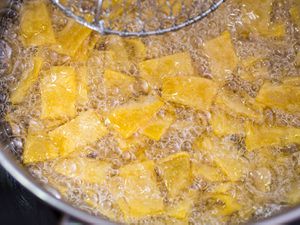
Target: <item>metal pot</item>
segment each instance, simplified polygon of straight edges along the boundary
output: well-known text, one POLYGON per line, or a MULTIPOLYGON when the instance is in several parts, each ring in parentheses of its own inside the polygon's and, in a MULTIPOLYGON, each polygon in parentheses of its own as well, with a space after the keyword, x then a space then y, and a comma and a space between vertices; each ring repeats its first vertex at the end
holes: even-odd
MULTIPOLYGON (((43 201, 56 208, 67 215, 62 224, 71 224, 70 216, 79 220, 86 224, 102 224, 104 225, 115 224, 104 217, 91 215, 84 211, 74 207, 69 203, 61 199, 61 195, 54 189, 41 183, 32 177, 24 166, 19 161, 17 156, 18 148, 16 140, 12 135, 10 131, 10 127, 3 117, 7 103, 7 93, 5 92, 6 88, 0 84, 0 163, 17 181, 43 201)), ((300 218, 300 204, 299 206, 286 210, 282 211, 275 215, 262 221, 253 221, 250 223, 259 224, 285 224, 300 218)), ((14 7, 16 1, 10 0, 0 0, 0 42, 3 39, 1 30, 12 20, 18 16, 14 7)), ((0 44, 0 77, 2 74, 2 68, 5 63, 5 57, 7 57, 7 53, 5 49, 5 45, 0 44)))

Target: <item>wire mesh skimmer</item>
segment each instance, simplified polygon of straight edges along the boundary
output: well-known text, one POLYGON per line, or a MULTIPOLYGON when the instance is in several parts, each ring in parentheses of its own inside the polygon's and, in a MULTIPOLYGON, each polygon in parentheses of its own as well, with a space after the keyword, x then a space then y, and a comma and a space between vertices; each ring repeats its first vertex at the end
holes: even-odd
POLYGON ((80 23, 102 34, 113 34, 121 36, 142 36, 162 34, 167 32, 174 31, 187 26, 200 20, 218 8, 225 0, 51 0, 54 4, 60 8, 67 16, 71 17, 80 23))

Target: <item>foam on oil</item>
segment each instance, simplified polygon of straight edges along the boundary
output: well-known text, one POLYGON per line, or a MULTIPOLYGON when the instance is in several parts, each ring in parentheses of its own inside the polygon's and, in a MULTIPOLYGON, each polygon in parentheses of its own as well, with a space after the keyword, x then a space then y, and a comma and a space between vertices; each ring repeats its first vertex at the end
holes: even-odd
MULTIPOLYGON (((252 83, 238 77, 243 70, 238 68, 228 80, 226 87, 237 93, 244 95, 255 96, 263 81, 267 79, 280 82, 284 77, 299 75, 299 68, 295 68, 294 61, 296 52, 299 48, 299 43, 300 32, 294 27, 289 18, 288 10, 292 1, 278 1, 274 6, 272 21, 285 19, 286 33, 282 41, 275 38, 264 38, 257 35, 250 35, 249 39, 240 38, 238 30, 242 25, 240 5, 232 0, 225 3, 215 13, 195 24, 179 31, 159 36, 146 37, 142 39, 147 47, 147 58, 155 58, 183 51, 187 51, 191 54, 196 71, 196 75, 208 78, 212 77, 209 67, 209 61, 203 50, 203 43, 208 40, 217 36, 225 30, 230 30, 237 55, 241 59, 259 55, 263 57, 261 64, 251 68, 249 73, 258 75, 252 83), (261 66, 266 66, 268 73, 261 73, 261 66)), ((243 137, 228 137, 222 140, 230 145, 234 142, 243 156, 253 168, 259 167, 259 174, 254 170, 249 173, 242 182, 233 183, 230 191, 243 205, 241 212, 228 218, 217 218, 209 200, 199 198, 192 208, 189 220, 190 224, 226 224, 241 223, 253 217, 258 218, 263 218, 285 207, 283 196, 290 187, 291 183, 299 178, 299 174, 296 170, 300 164, 300 158, 298 152, 298 146, 291 146, 284 150, 290 154, 285 154, 282 162, 268 162, 267 157, 259 153, 242 151, 245 147, 243 137), (265 191, 259 182, 270 182, 269 190, 265 191)), ((179 106, 174 106, 177 119, 168 131, 160 141, 154 141, 147 138, 139 147, 145 149, 145 154, 148 159, 157 160, 176 152, 183 151, 189 152, 194 160, 202 162, 211 162, 203 155, 193 150, 192 144, 196 138, 206 131, 211 129, 208 122, 210 114, 196 111, 179 106)), ((29 170, 36 178, 60 191, 65 199, 78 207, 96 215, 105 212, 110 212, 118 219, 122 221, 122 215, 116 207, 105 185, 101 186, 88 184, 78 179, 66 178, 56 173, 53 168, 55 161, 45 162, 30 166, 29 170), (90 204, 85 203, 88 198, 90 204)), ((127 98, 122 96, 117 89, 112 93, 106 93, 103 81, 103 73, 106 63, 103 57, 99 52, 106 49, 107 42, 105 37, 101 37, 96 47, 100 51, 95 51, 87 62, 89 77, 90 99, 87 105, 79 107, 78 112, 92 107, 103 113, 141 95, 149 94, 147 88, 143 84, 135 86, 135 95, 127 98)), ((20 79, 22 72, 31 66, 28 59, 38 51, 34 48, 23 48, 18 35, 18 23, 12 23, 5 34, 5 41, 13 50, 9 65, 0 81, 3 86, 12 89, 20 79)), ((40 92, 38 82, 33 88, 22 104, 15 106, 9 104, 7 113, 15 136, 24 142, 29 121, 34 120, 38 121, 40 116, 40 92)), ((138 156, 132 151, 122 153, 113 134, 109 134, 97 143, 86 147, 80 154, 93 158, 104 159, 114 164, 110 176, 118 174, 118 168, 135 160, 138 156)), ((266 123, 300 127, 299 117, 280 112, 270 110, 265 112, 266 123)), ((47 60, 44 70, 56 65, 70 65, 78 68, 81 64, 73 62, 69 57, 61 56, 56 53, 45 48, 39 50, 47 60)), ((55 8, 50 9, 55 30, 60 30, 66 23, 66 18, 55 8)), ((197 190, 203 194, 214 188, 215 184, 199 179, 191 186, 191 190, 197 190)), ((140 224, 165 224, 164 216, 146 218, 135 223, 140 224)), ((133 63, 128 66, 120 66, 120 70, 133 76, 139 77, 137 65, 133 63)), ((271 148, 269 153, 276 157, 283 154, 284 149, 271 148)), ((165 108, 159 113, 163 115, 165 108)), ((180 223, 174 219, 172 223, 180 223)))

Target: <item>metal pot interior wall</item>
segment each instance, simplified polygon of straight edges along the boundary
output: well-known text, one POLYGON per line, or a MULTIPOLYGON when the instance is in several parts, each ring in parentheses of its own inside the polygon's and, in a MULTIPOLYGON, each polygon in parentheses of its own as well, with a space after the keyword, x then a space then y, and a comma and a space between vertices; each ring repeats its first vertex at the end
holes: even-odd
MULTIPOLYGON (((42 185, 39 181, 35 180, 27 171, 25 167, 21 164, 19 159, 22 151, 18 144, 20 140, 13 136, 10 126, 4 119, 6 110, 9 104, 8 89, 7 84, 1 80, 2 76, 9 76, 8 66, 14 53, 9 46, 9 42, 5 37, 5 31, 9 24, 18 21, 18 14, 17 7, 20 3, 20 0, 13 1, 9 0, 0 0, 0 164, 19 182, 25 187, 39 198, 61 211, 87 223, 94 224, 104 224, 102 225, 116 224, 104 218, 93 216, 85 212, 70 205, 69 203, 62 200, 60 194, 49 186, 42 185)), ((300 218, 300 206, 289 209, 262 221, 253 221, 249 223, 266 224, 283 224, 300 218)))

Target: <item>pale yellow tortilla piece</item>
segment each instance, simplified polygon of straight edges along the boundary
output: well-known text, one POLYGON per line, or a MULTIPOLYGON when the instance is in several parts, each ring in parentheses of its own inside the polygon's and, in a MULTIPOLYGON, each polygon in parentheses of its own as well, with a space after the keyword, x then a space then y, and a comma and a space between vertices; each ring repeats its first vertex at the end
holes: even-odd
POLYGON ((220 137, 222 136, 226 136, 234 134, 242 134, 246 131, 244 131, 244 126, 243 122, 240 118, 234 117, 228 114, 221 110, 217 110, 219 111, 214 111, 211 116, 210 122, 214 133, 218 136, 220 137))
POLYGON ((216 200, 219 201, 220 201, 225 205, 218 207, 218 209, 216 211, 216 215, 225 216, 229 216, 233 214, 233 213, 238 211, 242 208, 241 206, 235 198, 229 195, 221 194, 213 194, 211 197, 216 200))
POLYGON ((142 130, 142 134, 153 140, 157 141, 161 139, 161 138, 167 131, 169 127, 170 127, 174 120, 174 117, 170 116, 171 115, 167 115, 163 117, 159 117, 157 116, 150 121, 142 130))
POLYGON ((134 134, 138 129, 144 127, 147 123, 161 108, 164 104, 159 98, 150 96, 148 97, 141 97, 138 101, 134 102, 130 102, 118 107, 110 112, 108 118, 111 123, 116 130, 125 138, 127 138, 134 134))
MULTIPOLYGON (((124 215, 125 220, 129 221, 133 219, 138 219, 142 218, 146 216, 158 215, 162 213, 164 209, 163 199, 159 190, 156 180, 154 168, 156 167, 153 161, 145 161, 140 163, 135 163, 124 166, 120 168, 119 181, 120 188, 110 188, 113 196, 116 200, 120 208, 124 215)), ((113 187, 117 183, 113 181, 113 187)))
POLYGON ((78 90, 77 89, 77 85, 76 72, 72 67, 62 66, 57 67, 52 67, 49 71, 45 72, 44 76, 41 81, 40 85, 41 95, 41 99, 42 103, 41 106, 42 110, 41 115, 41 119, 62 119, 73 118, 76 114, 76 103, 78 90))
POLYGON ((87 61, 91 55, 97 43, 103 41, 101 36, 97 34, 93 34, 95 35, 91 35, 82 43, 80 47, 76 52, 73 58, 74 61, 81 62, 87 62, 87 61))
POLYGON ((33 66, 22 74, 22 78, 13 91, 10 97, 12 104, 18 104, 22 102, 28 93, 30 89, 38 79, 41 68, 43 63, 43 59, 39 57, 34 57, 32 61, 33 62, 33 66))
POLYGON ((257 103, 253 100, 255 99, 247 98, 243 98, 235 94, 228 91, 222 90, 218 93, 218 94, 215 101, 215 105, 229 114, 233 114, 238 115, 254 120, 261 122, 263 118, 262 110, 264 109, 258 104, 254 104, 257 103))
POLYGON ((193 163, 192 166, 192 170, 193 176, 198 177, 204 178, 204 179, 209 181, 212 182, 224 181, 225 180, 225 176, 224 175, 220 169, 206 164, 200 163, 193 163))
POLYGON ((84 42, 89 36, 91 34, 92 30, 80 24, 73 20, 69 20, 67 24, 62 31, 61 31, 56 34, 57 44, 54 45, 50 48, 55 51, 61 54, 71 56, 69 57, 73 57, 75 56, 77 51, 80 49, 84 42))
POLYGON ((167 206, 166 209, 166 214, 171 217, 175 218, 182 221, 188 221, 188 217, 191 212, 191 210, 193 203, 193 199, 188 196, 185 196, 185 198, 181 200, 177 201, 177 202, 167 206))
POLYGON ((49 45, 57 43, 56 42, 55 36, 53 31, 51 19, 48 11, 46 3, 43 1, 35 1, 26 3, 24 7, 21 11, 20 26, 20 33, 23 43, 25 47, 34 46, 44 46, 49 45))
POLYGON ((141 40, 142 39, 135 38, 133 39, 124 39, 125 45, 125 47, 127 51, 129 59, 133 61, 135 64, 135 62, 139 62, 145 59, 146 58, 147 50, 146 46, 145 45, 141 40))
POLYGON ((182 52, 171 55, 166 56, 159 58, 152 59, 144 61, 139 64, 140 73, 142 78, 149 82, 152 87, 157 88, 161 87, 162 83, 162 78, 170 76, 190 76, 194 75, 194 69, 192 63, 192 58, 188 52, 182 52))
POLYGON ((49 137, 44 133, 45 134, 41 133, 42 134, 38 134, 32 135, 33 134, 28 134, 26 138, 24 150, 23 155, 23 163, 28 164, 42 162, 54 159, 58 157, 59 157, 59 153, 58 148, 54 145, 49 137))
POLYGON ((292 6, 289 11, 293 22, 294 23, 299 27, 300 27, 300 3, 296 3, 296 2, 295 0, 295 5, 292 6))
POLYGON ((274 0, 244 0, 240 3, 242 3, 242 20, 244 24, 244 28, 245 32, 250 33, 248 32, 256 33, 264 37, 271 38, 280 38, 284 37, 285 33, 285 26, 284 22, 280 21, 272 24, 271 19, 272 7, 274 0))
POLYGON ((128 138, 124 138, 117 134, 115 138, 117 142, 119 147, 123 152, 133 150, 139 149, 145 144, 146 138, 144 136, 140 135, 132 135, 132 136, 128 138))
POLYGON ((109 93, 113 92, 114 89, 118 89, 121 94, 125 96, 126 96, 130 95, 133 91, 134 85, 136 83, 136 79, 133 77, 126 74, 111 70, 107 69, 106 69, 103 76, 104 78, 104 84, 108 92, 109 93))
POLYGON ((168 77, 163 80, 162 91, 162 98, 167 101, 173 102, 187 106, 193 108, 197 110, 208 111, 218 90, 218 85, 213 81, 205 78, 188 76, 178 76, 174 77, 168 77))
POLYGON ((67 177, 73 178, 80 179, 86 182, 94 184, 98 184, 100 185, 104 183, 111 167, 110 163, 96 159, 93 159, 77 157, 75 158, 65 158, 61 159, 56 162, 55 163, 54 170, 58 173, 63 175, 67 177))
POLYGON ((59 157, 59 150, 51 140, 46 132, 40 124, 37 124, 32 121, 31 121, 29 126, 27 135, 25 141, 23 156, 23 163, 28 164, 36 163, 45 161, 52 160, 59 157))
POLYGON ((191 183, 192 179, 191 167, 189 154, 185 152, 181 152, 174 154, 167 157, 159 161, 157 165, 158 169, 160 170, 163 181, 168 191, 168 194, 169 198, 174 198, 180 195, 184 190, 188 188, 191 183))
POLYGON ((236 68, 238 64, 238 58, 235 52, 235 50, 231 40, 231 36, 229 32, 225 31, 219 36, 215 38, 204 43, 204 50, 210 61, 210 68, 214 79, 222 82, 226 80, 227 76, 231 74, 236 68))
POLYGON ((251 151, 257 149, 270 146, 282 146, 294 143, 300 144, 300 130, 299 128, 287 127, 273 127, 265 125, 255 125, 254 123, 248 122, 246 125, 246 139, 245 141, 247 150, 251 151))
POLYGON ((213 136, 205 136, 199 138, 195 140, 194 145, 195 150, 201 151, 213 161, 232 182, 238 181, 242 179, 244 175, 248 172, 249 168, 248 163, 236 152, 238 151, 234 149, 227 143, 225 146, 220 140, 220 139, 213 136))
POLYGON ((98 114, 98 113, 93 110, 89 110, 81 113, 74 119, 67 123, 55 129, 49 133, 50 138, 54 141, 59 148, 61 156, 65 156, 87 145, 92 144, 107 134, 108 132, 107 128, 105 127, 98 114))
POLYGON ((296 113, 300 111, 300 88, 299 86, 284 84, 281 85, 273 84, 266 82, 261 88, 256 98, 256 101, 262 104, 267 107, 280 109, 286 111, 290 113, 296 113))

